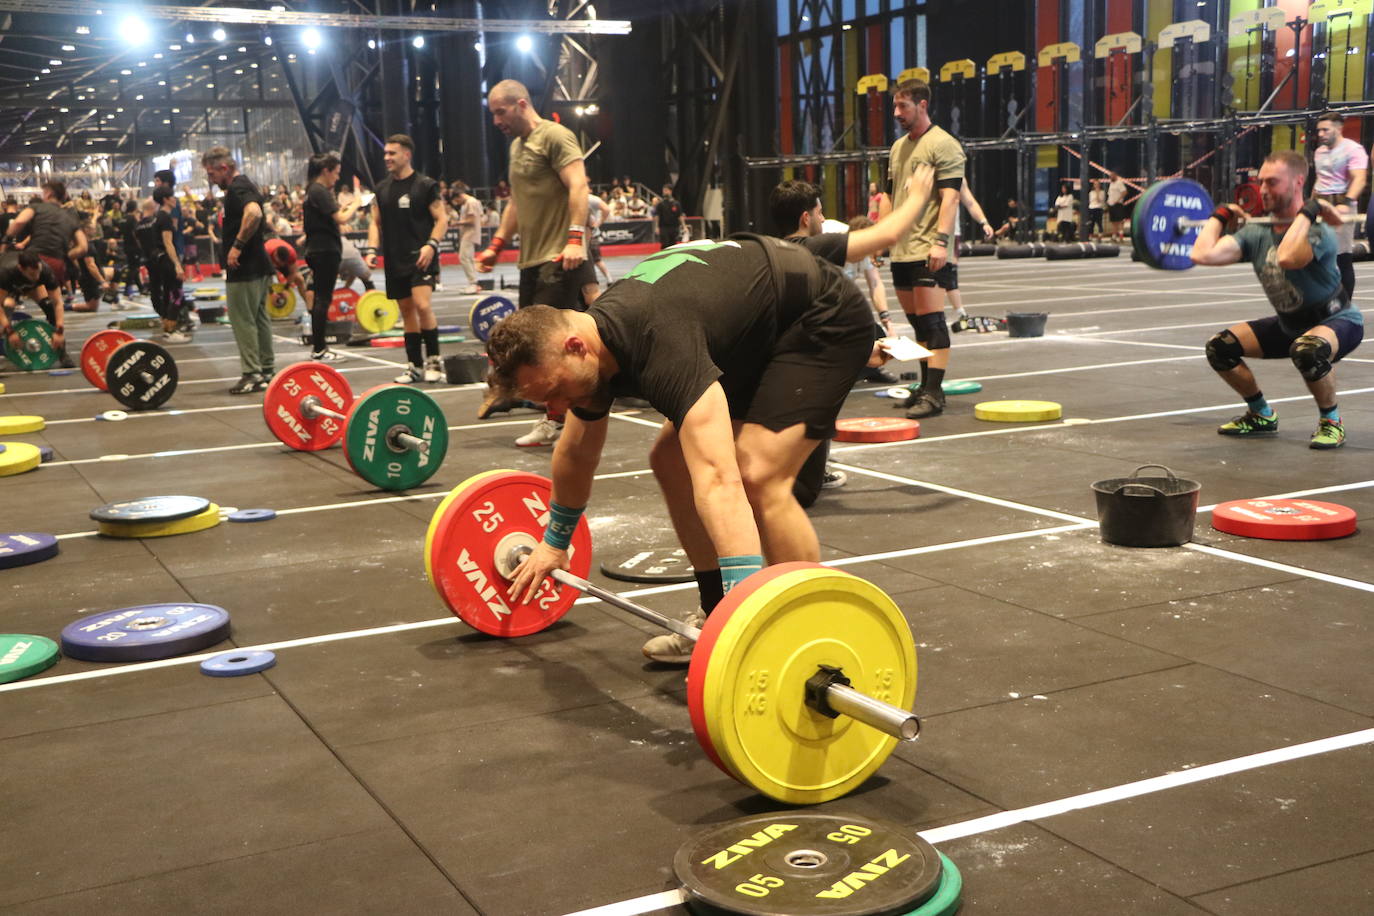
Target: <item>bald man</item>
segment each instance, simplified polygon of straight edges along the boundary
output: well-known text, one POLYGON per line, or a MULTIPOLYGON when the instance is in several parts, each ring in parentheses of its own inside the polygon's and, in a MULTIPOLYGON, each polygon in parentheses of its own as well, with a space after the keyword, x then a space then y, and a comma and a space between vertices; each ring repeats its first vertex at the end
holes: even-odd
MULTIPOLYGON (((512 234, 519 232, 519 308, 540 304, 582 311, 598 297, 599 289, 593 265, 587 260, 585 244, 589 188, 582 153, 575 134, 561 124, 542 118, 531 104, 527 88, 516 80, 502 80, 489 93, 488 104, 494 125, 511 139, 509 162, 510 200, 489 246, 476 257, 479 271, 490 272, 512 234)), ((551 446, 563 431, 563 414, 551 412, 535 423, 533 430, 515 441, 521 447, 551 446)), ((493 392, 479 410, 479 419, 510 406, 493 392)))

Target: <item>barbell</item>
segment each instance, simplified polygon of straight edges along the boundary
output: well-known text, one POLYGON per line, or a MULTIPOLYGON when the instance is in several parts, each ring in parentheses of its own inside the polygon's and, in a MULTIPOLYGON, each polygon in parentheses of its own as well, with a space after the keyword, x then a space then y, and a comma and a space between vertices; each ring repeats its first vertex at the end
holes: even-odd
POLYGON ((506 594, 513 571, 540 539, 549 520, 550 482, 539 475, 498 469, 476 475, 455 487, 434 511, 425 541, 426 573, 437 593, 455 615, 481 632, 506 638, 534 634, 556 623, 583 593, 695 642, 687 678, 689 712, 694 733, 707 756, 726 774, 770 797, 792 804, 814 804, 840 797, 868 780, 899 744, 919 735, 919 719, 910 711, 916 691, 916 653, 909 626, 893 600, 873 584, 851 574, 812 563, 786 563, 768 567, 731 589, 699 630, 586 581, 591 564, 591 536, 585 517, 578 522, 568 549, 570 569, 552 572, 528 603, 513 603, 506 594))
MULTIPOLYGON (((1191 252, 1198 230, 1206 224, 1215 208, 1209 193, 1198 183, 1189 179, 1175 178, 1161 181, 1149 186, 1136 202, 1131 218, 1131 234, 1133 249, 1139 260, 1151 267, 1166 270, 1184 270, 1192 268, 1191 252)), ((1272 226, 1279 220, 1269 217, 1247 217, 1247 223, 1272 226)), ((1343 222, 1354 222, 1362 218, 1359 214, 1344 214, 1343 222)))
POLYGON ((275 376, 264 393, 263 414, 269 429, 280 442, 299 451, 318 451, 343 442, 343 450, 350 467, 365 480, 382 489, 407 489, 425 482, 443 462, 448 442, 447 423, 440 408, 430 395, 408 385, 384 384, 368 390, 355 400, 347 379, 331 366, 318 362, 301 362, 285 368, 275 376))

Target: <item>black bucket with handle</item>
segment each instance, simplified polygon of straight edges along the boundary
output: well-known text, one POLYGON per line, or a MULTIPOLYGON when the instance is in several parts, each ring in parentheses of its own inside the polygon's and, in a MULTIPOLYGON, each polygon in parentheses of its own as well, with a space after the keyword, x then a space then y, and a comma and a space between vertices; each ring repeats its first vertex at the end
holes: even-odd
POLYGON ((1164 465, 1148 464, 1137 468, 1130 477, 1101 480, 1092 485, 1096 500, 1101 538, 1106 543, 1130 547, 1169 547, 1181 545, 1191 540, 1199 498, 1200 486, 1198 482, 1177 477, 1164 465), (1162 470, 1166 476, 1140 476, 1140 471, 1153 468, 1162 470))

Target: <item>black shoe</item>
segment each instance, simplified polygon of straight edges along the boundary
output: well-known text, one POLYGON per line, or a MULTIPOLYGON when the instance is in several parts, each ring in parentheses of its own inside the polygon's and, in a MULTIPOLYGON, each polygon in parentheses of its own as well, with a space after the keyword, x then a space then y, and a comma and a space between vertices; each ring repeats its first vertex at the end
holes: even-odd
POLYGON ((882 366, 876 367, 865 368, 860 378, 865 382, 893 385, 897 384, 900 380, 897 376, 882 366))
POLYGON ((58 362, 59 367, 65 369, 76 368, 76 364, 65 349, 60 352, 59 363, 58 362))
POLYGON ((914 406, 923 397, 924 388, 920 386, 910 388, 910 392, 904 399, 899 402, 894 403, 894 408, 906 410, 914 406))
POLYGON ((943 394, 938 396, 922 391, 917 401, 912 404, 905 416, 909 419, 920 419, 937 416, 943 413, 945 402, 943 394))
POLYGON ((260 384, 265 388, 265 383, 261 376, 250 373, 243 375, 239 381, 227 392, 232 395, 247 394, 257 390, 260 384))

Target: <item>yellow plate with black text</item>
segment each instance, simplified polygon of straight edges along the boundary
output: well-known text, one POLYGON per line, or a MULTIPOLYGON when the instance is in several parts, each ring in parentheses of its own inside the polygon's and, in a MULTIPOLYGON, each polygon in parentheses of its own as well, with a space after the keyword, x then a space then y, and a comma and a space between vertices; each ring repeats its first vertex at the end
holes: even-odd
POLYGON ((735 588, 708 618, 689 668, 688 698, 694 730, 708 754, 731 775, 771 798, 794 804, 816 804, 843 796, 865 782, 893 752, 897 739, 843 715, 832 719, 805 705, 805 684, 823 665, 840 668, 856 690, 904 709, 911 709, 916 694, 917 662, 910 627, 893 601, 878 587, 851 574, 809 563, 788 563, 764 569, 735 588))
POLYGON ((195 515, 184 518, 167 521, 145 522, 102 522, 98 524, 98 531, 102 536, 124 538, 147 538, 168 536, 195 532, 211 528, 219 524, 221 520, 220 507, 212 502, 208 508, 195 515))

